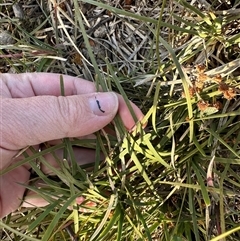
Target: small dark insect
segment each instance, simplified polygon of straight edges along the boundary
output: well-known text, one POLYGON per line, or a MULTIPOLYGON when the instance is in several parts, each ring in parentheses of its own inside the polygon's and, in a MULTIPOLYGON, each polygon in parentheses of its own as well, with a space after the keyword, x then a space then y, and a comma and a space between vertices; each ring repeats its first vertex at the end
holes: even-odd
POLYGON ((101 109, 100 103, 96 98, 95 96, 96 102, 97 103, 99 110, 103 113, 105 113, 105 111, 101 109))

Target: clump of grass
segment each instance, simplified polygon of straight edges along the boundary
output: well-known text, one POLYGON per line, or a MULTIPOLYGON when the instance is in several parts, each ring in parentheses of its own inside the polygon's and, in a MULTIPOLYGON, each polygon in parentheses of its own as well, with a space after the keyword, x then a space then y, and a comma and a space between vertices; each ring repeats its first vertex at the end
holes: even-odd
POLYGON ((1 235, 2 240, 161 240, 239 240, 239 162, 240 158, 239 109, 239 22, 239 2, 232 4, 221 1, 196 1, 192 4, 183 0, 169 2, 103 1, 84 0, 80 2, 74 0, 57 3, 47 0, 45 5, 33 1, 32 5, 23 4, 24 19, 14 19, 12 5, 1 4, 1 18, 16 43, 2 45, 1 52, 4 72, 45 71, 62 73, 81 77, 94 81, 105 91, 114 90, 136 103, 144 112, 148 126, 144 130, 139 123, 135 132, 127 134, 117 116, 111 128, 115 129, 117 135, 111 136, 102 131, 96 134, 96 140, 64 140, 62 144, 52 147, 46 146, 45 151, 28 156, 18 165, 29 161, 36 174, 34 181, 41 179, 46 183, 46 188, 36 188, 33 184, 27 187, 51 203, 45 208, 21 209, 5 218, 0 224, 2 228, 1 235), (77 166, 73 151, 73 145, 96 150, 96 161, 91 168, 77 166), (50 167, 43 156, 64 147, 71 164, 59 159, 60 170, 50 167), (55 177, 47 176, 39 170, 34 161, 37 157, 42 164, 49 166, 55 177), (41 20, 40 24, 35 22, 31 9, 37 9, 41 20), (86 200, 79 206, 75 201, 78 196, 83 196, 86 200), (105 160, 101 162, 99 153, 105 154, 105 160), (26 27, 24 21, 32 23, 26 27))

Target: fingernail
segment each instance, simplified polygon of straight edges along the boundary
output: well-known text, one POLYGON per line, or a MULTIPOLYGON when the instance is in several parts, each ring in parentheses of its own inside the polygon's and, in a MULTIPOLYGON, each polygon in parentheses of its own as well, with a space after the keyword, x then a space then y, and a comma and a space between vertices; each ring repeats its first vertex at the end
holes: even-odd
POLYGON ((112 92, 106 92, 104 93, 98 93, 93 96, 89 99, 90 107, 94 114, 98 116, 103 116, 111 114, 115 115, 117 111, 118 107, 118 99, 116 94, 112 92))

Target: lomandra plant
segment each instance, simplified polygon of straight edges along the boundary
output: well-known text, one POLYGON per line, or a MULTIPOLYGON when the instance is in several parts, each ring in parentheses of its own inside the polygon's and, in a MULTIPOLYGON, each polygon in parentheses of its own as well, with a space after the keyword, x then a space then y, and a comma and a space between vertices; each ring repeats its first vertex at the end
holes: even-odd
MULTIPOLYGON (((174 240, 239 240, 239 163, 240 159, 239 106, 239 2, 211 1, 112 1, 76 0, 59 2, 50 0, 39 3, 34 1, 31 6, 22 5, 28 14, 24 20, 13 18, 11 8, 8 4, 2 4, 2 22, 10 24, 15 41, 13 45, 2 45, 1 50, 5 71, 25 72, 29 70, 56 72, 63 74, 77 75, 95 82, 104 91, 115 90, 123 96, 133 115, 128 99, 136 103, 145 112, 145 117, 132 132, 126 132, 118 115, 109 127, 109 133, 102 130, 96 133, 96 139, 64 139, 62 143, 54 146, 46 146, 42 152, 36 152, 31 146, 22 161, 2 171, 2 174, 28 161, 35 173, 28 188, 51 203, 45 208, 20 209, 2 220, 0 224, 2 227, 1 240, 174 240), (77 166, 73 150, 77 146, 96 150, 96 161, 91 166, 77 166), (48 164, 43 156, 50 152, 61 167, 57 169, 48 164), (41 24, 35 24, 29 11, 32 7, 37 8, 41 17, 41 24), (50 169, 54 176, 48 176, 39 169, 35 159, 50 169), (62 147, 65 151, 64 159, 58 159, 54 153, 62 147), (46 184, 42 189, 33 184, 42 179, 46 184), (27 20, 31 21, 27 29, 22 22, 27 20), (104 162, 100 159, 104 154, 104 162)), ((64 86, 61 77, 59 82, 64 96, 64 86)))

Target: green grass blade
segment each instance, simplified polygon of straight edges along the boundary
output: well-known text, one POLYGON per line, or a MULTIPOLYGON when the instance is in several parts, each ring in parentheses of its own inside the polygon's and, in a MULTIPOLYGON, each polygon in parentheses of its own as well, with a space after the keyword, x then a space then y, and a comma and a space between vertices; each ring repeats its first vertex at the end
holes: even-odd
POLYGON ((210 206, 211 202, 211 201, 209 197, 208 192, 204 183, 204 181, 199 171, 199 169, 198 165, 194 162, 193 161, 192 166, 194 171, 197 177, 197 179, 201 187, 201 191, 203 196, 203 199, 207 207, 210 206))
POLYGON ((34 241, 38 241, 43 239, 38 239, 31 237, 29 237, 29 236, 22 233, 13 228, 10 227, 6 224, 0 220, 0 227, 5 229, 11 231, 11 233, 12 233, 19 236, 20 237, 24 238, 25 240, 34 241))
POLYGON ((193 112, 190 95, 189 93, 188 84, 186 79, 186 75, 185 75, 179 62, 173 50, 169 44, 162 38, 160 37, 159 39, 160 41, 168 51, 170 53, 175 64, 179 74, 182 81, 182 86, 183 84, 184 91, 186 98, 188 110, 188 114, 190 130, 190 138, 189 136, 190 142, 192 142, 194 133, 194 127, 193 116, 193 112))
POLYGON ((59 210, 56 214, 55 216, 47 228, 42 238, 42 240, 49 240, 51 239, 55 229, 58 225, 59 220, 61 219, 64 213, 72 203, 78 196, 80 194, 77 194, 69 198, 59 210))
POLYGON ((108 218, 117 200, 117 196, 114 194, 112 194, 110 200, 109 199, 109 204, 106 212, 101 222, 95 231, 92 235, 90 239, 90 241, 95 240, 95 239, 100 233, 100 232, 105 224, 106 224, 108 218))

